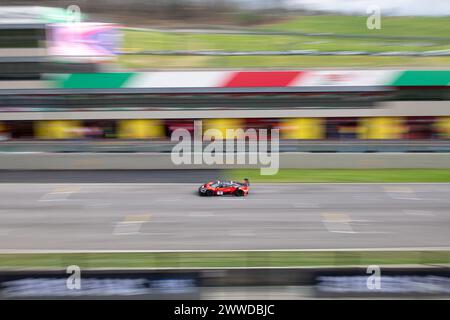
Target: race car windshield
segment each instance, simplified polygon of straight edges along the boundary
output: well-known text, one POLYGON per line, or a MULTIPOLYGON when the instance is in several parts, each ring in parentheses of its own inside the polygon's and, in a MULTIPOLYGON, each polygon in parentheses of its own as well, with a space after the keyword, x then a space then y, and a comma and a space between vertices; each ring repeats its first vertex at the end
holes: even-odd
POLYGON ((218 187, 220 183, 219 181, 216 181, 210 184, 212 185, 209 186, 216 188, 214 187, 218 187))

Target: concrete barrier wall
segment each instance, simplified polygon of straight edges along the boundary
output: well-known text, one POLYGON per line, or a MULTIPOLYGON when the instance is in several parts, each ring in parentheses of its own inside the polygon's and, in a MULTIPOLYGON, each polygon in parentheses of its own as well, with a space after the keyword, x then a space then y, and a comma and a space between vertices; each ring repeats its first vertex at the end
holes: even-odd
POLYGON ((368 168, 450 168, 450 153, 287 153, 280 156, 280 167, 283 168, 339 168, 359 169, 368 168))
MULTIPOLYGON (((176 165, 171 161, 171 155, 167 153, 74 153, 67 154, 60 153, 0 153, 0 170, 100 170, 163 169, 217 169, 240 168, 253 168, 268 167, 268 165, 253 164, 249 165, 208 165, 204 164, 176 165)), ((314 169, 339 168, 450 168, 450 153, 279 153, 280 168, 305 168, 314 169)))
POLYGON ((392 266, 382 266, 382 286, 377 290, 370 289, 367 284, 368 278, 367 267, 299 268, 248 268, 218 269, 110 270, 83 270, 80 290, 69 290, 66 285, 67 273, 63 270, 33 271, 4 271, 0 273, 0 299, 33 299, 38 298, 71 299, 83 298, 96 299, 130 299, 210 299, 211 288, 218 294, 234 291, 233 296, 257 288, 253 293, 244 298, 261 297, 261 290, 268 291, 273 295, 277 294, 277 287, 288 286, 289 290, 281 290, 284 297, 288 293, 294 297, 324 298, 349 297, 361 298, 404 297, 419 298, 423 297, 448 298, 450 294, 448 284, 450 277, 449 269, 444 267, 428 267, 412 266, 406 267, 392 266))
POLYGON ((384 101, 382 102, 376 102, 373 108, 318 108, 312 109, 306 108, 288 109, 290 108, 252 109, 239 109, 231 108, 227 110, 200 110, 190 109, 180 110, 176 109, 139 111, 60 111, 0 112, 0 120, 75 120, 98 119, 198 119, 221 118, 268 118, 311 117, 368 117, 391 116, 450 116, 450 101, 384 101))

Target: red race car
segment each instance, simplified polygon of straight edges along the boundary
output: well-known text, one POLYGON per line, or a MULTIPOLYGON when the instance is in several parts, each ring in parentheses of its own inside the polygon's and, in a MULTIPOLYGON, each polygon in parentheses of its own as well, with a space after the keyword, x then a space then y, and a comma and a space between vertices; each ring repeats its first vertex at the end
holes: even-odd
POLYGON ((214 181, 203 184, 199 189, 199 195, 204 196, 221 196, 227 194, 238 196, 244 196, 248 195, 249 189, 249 180, 245 178, 243 182, 227 181, 214 181))

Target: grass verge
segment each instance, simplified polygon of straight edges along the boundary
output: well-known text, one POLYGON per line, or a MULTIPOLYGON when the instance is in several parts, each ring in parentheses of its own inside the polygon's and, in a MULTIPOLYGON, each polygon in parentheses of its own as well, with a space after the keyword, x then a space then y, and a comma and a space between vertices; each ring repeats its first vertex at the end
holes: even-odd
POLYGON ((320 183, 349 183, 356 182, 379 183, 412 183, 419 182, 428 183, 450 182, 450 169, 280 169, 276 175, 260 175, 260 169, 237 169, 227 171, 226 176, 233 180, 239 180, 243 178, 247 178, 252 182, 297 182, 320 183))
POLYGON ((437 68, 450 65, 450 57, 396 57, 364 56, 228 56, 157 56, 135 55, 121 55, 118 59, 120 65, 130 69, 161 68, 173 69, 182 68, 229 68, 233 69, 242 68, 253 68, 257 69, 264 68, 291 68, 295 69, 325 67, 366 68, 374 68, 378 67, 389 68, 420 68, 424 67, 437 68))
MULTIPOLYGON (((306 33, 315 33, 317 36, 291 35, 273 35, 223 34, 202 34, 170 33, 124 29, 124 51, 131 52, 150 50, 193 50, 258 51, 312 50, 325 51, 365 51, 369 52, 404 51, 420 52, 450 49, 448 39, 450 35, 448 28, 443 28, 448 19, 444 17, 383 17, 381 30, 369 30, 366 25, 367 16, 343 16, 320 15, 316 16, 298 16, 280 23, 260 25, 256 29, 275 31, 306 33), (414 39, 395 39, 391 37, 426 37, 414 39)), ((271 67, 275 68, 361 67, 440 67, 449 65, 450 57, 429 57, 329 56, 238 56, 233 57, 195 56, 147 56, 121 56, 119 62, 126 67, 131 68, 264 68, 271 67)))
POLYGON ((282 31, 291 31, 315 33, 349 34, 354 35, 399 37, 397 36, 416 37, 450 37, 450 29, 442 27, 448 23, 448 17, 432 17, 396 16, 388 17, 384 16, 382 19, 382 28, 378 30, 371 30, 366 27, 367 16, 343 15, 313 15, 309 16, 298 16, 291 19, 276 23, 261 25, 259 28, 282 31))
POLYGON ((247 252, 168 252, 140 253, 66 253, 62 254, 54 253, 24 254, 0 254, 0 268, 13 270, 22 269, 57 268, 65 268, 70 265, 77 265, 83 268, 164 268, 219 267, 291 267, 366 265, 376 264, 381 265, 398 265, 413 264, 417 265, 438 264, 450 264, 450 251, 283 251, 249 251, 247 252))

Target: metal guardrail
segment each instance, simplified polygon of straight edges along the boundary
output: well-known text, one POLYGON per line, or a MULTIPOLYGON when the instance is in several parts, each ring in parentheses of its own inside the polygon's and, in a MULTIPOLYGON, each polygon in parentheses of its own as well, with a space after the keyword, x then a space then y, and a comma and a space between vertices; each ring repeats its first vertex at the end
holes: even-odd
MULTIPOLYGON (((243 164, 234 162, 219 161, 219 163, 208 165, 194 163, 195 153, 186 153, 189 158, 188 163, 178 164, 173 161, 173 153, 152 153, 96 152, 88 153, 84 152, 76 153, 44 153, 40 152, 0 153, 0 170, 173 170, 206 169, 212 170, 225 169, 260 169, 265 168, 269 170, 278 168, 293 169, 441 169, 450 167, 450 152, 370 152, 366 153, 356 152, 324 152, 320 153, 304 152, 285 152, 271 155, 273 169, 254 161, 247 161, 243 164)), ((215 158, 224 159, 226 153, 215 154, 215 158)), ((249 158, 252 155, 258 156, 258 154, 248 153, 249 158)))
MULTIPOLYGON (((54 141, 38 140, 16 141, 13 140, 0 142, 0 152, 6 153, 19 152, 73 153, 170 153, 177 143, 169 141, 116 140, 68 140, 54 141)), ((404 152, 422 152, 420 153, 450 152, 450 140, 326 140, 280 140, 279 151, 282 153, 289 152, 336 153, 344 152, 349 153, 404 152)), ((246 151, 250 151, 252 145, 247 143, 245 149, 246 151)), ((205 147, 209 143, 204 143, 205 147)))
POLYGON ((208 29, 203 26, 197 28, 183 29, 142 28, 138 28, 128 27, 123 29, 127 30, 149 32, 171 33, 178 34, 219 34, 224 35, 228 34, 235 35, 269 35, 292 36, 324 37, 337 38, 377 39, 382 40, 405 40, 410 41, 417 40, 440 41, 450 41, 449 37, 412 36, 399 36, 379 35, 375 34, 371 35, 357 34, 340 34, 329 32, 323 33, 325 32, 318 33, 306 32, 284 31, 265 29, 243 28, 235 28, 228 26, 224 26, 222 29, 217 27, 208 29))
MULTIPOLYGON (((290 55, 303 56, 398 56, 416 56, 421 57, 444 56, 450 56, 450 50, 405 51, 384 51, 380 52, 362 51, 343 51, 297 50, 268 50, 236 51, 214 50, 143 50, 139 51, 127 51, 120 53, 126 55, 150 55, 171 56, 175 55, 192 56, 286 56, 290 55)), ((178 35, 230 35, 237 36, 241 35, 262 36, 317 37, 340 39, 356 39, 398 41, 430 41, 438 43, 448 43, 450 38, 446 37, 414 36, 397 36, 375 35, 352 34, 320 33, 284 31, 257 29, 207 29, 203 28, 191 29, 165 29, 143 28, 125 28, 123 29, 136 31, 166 33, 178 35)))
POLYGON ((112 89, 108 88, 98 89, 63 89, 59 88, 41 89, 12 89, 0 90, 0 95, 12 95, 21 94, 23 95, 34 94, 118 94, 184 94, 198 93, 213 94, 251 93, 259 94, 264 93, 314 93, 331 92, 335 93, 370 92, 384 92, 393 91, 392 88, 383 86, 299 86, 297 87, 250 87, 228 88, 140 88, 116 88, 112 89))
POLYGON ((100 297, 104 299, 125 298, 158 299, 195 299, 208 298, 203 292, 209 288, 227 290, 225 288, 262 287, 266 290, 280 286, 295 286, 296 291, 309 286, 308 296, 314 298, 329 297, 430 297, 448 297, 450 293, 450 269, 445 267, 389 267, 383 266, 380 276, 383 285, 375 290, 367 284, 370 279, 365 265, 360 267, 332 268, 317 267, 313 268, 254 268, 192 269, 177 269, 151 270, 147 269, 97 270, 80 270, 80 281, 85 284, 76 290, 68 288, 68 276, 63 267, 59 270, 50 270, 4 271, 0 273, 0 299, 34 299, 42 297, 64 299, 100 297))
POLYGON ((165 50, 163 51, 149 50, 144 51, 122 52, 121 55, 147 55, 170 56, 391 56, 412 57, 410 56, 419 57, 445 57, 450 56, 450 50, 440 50, 424 51, 420 52, 416 51, 386 51, 380 52, 358 51, 330 51, 308 50, 288 50, 266 51, 235 51, 213 50, 200 50, 196 51, 190 50, 165 50))

